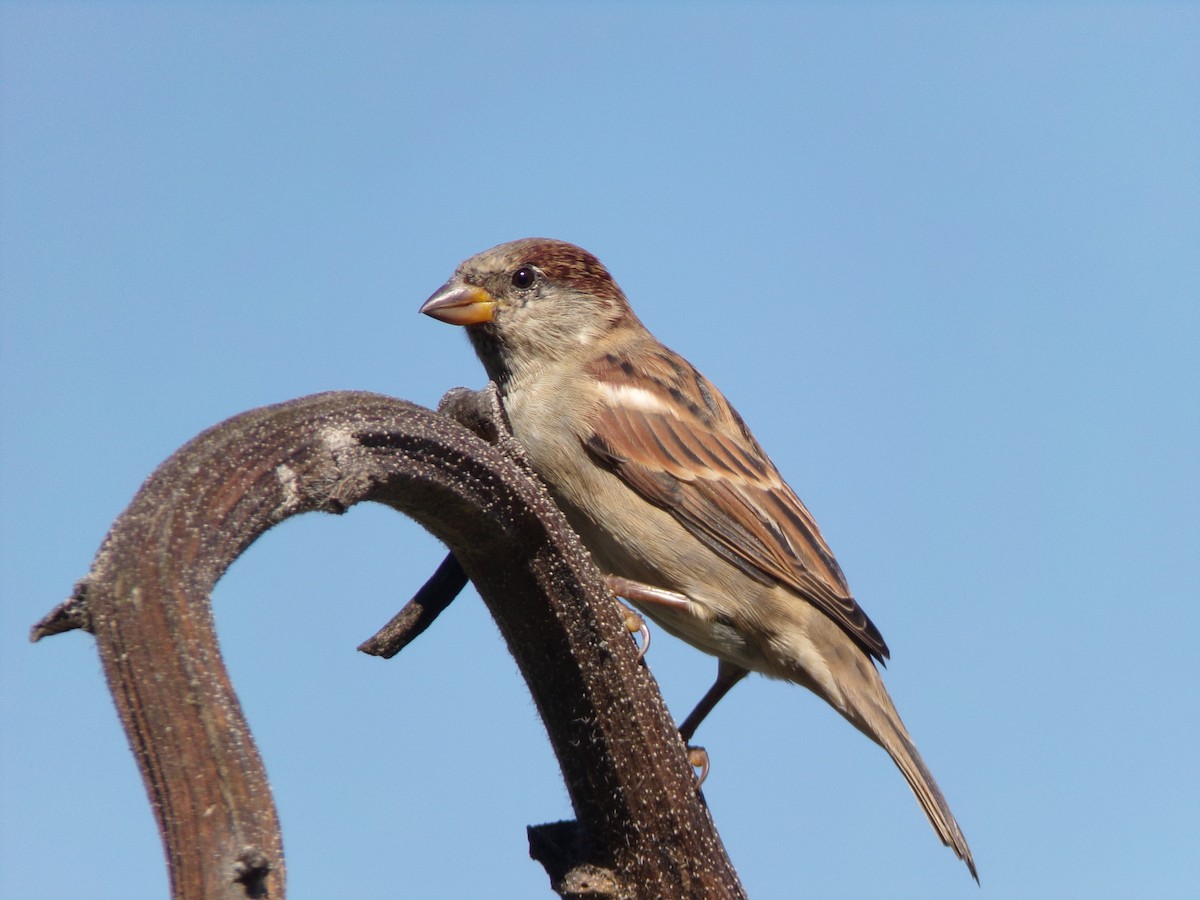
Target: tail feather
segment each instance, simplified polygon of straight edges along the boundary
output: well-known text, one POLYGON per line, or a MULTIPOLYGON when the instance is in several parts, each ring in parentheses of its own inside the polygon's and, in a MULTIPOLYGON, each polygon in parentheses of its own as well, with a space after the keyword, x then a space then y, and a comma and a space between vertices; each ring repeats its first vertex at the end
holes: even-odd
POLYGON ((966 865, 978 885, 979 878, 969 845, 935 780, 923 761, 916 747, 893 709, 894 724, 890 734, 881 735, 882 740, 877 739, 892 758, 904 776, 935 831, 945 845, 949 846, 966 865))
POLYGON ((851 723, 886 750, 902 773, 938 836, 966 865, 978 885, 979 879, 969 845, 934 778, 926 766, 902 721, 875 666, 861 654, 855 654, 853 666, 842 668, 836 695, 826 697, 851 723), (846 678, 854 672, 857 677, 846 678))

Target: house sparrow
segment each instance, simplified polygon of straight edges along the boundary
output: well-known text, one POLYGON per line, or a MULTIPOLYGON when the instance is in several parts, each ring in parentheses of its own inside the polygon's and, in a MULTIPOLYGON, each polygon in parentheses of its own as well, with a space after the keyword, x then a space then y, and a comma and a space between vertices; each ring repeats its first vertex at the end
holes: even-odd
POLYGON ((718 680, 680 730, 685 740, 726 691, 750 670, 797 683, 815 692, 893 757, 937 833, 979 880, 966 839, 898 715, 875 666, 889 655, 881 634, 852 597, 841 570, 812 517, 720 391, 684 359, 662 345, 639 321, 617 284, 595 256, 567 242, 533 238, 504 244, 467 259, 419 311, 445 322, 463 326, 499 394, 514 435, 614 590, 667 630, 719 659, 718 680))

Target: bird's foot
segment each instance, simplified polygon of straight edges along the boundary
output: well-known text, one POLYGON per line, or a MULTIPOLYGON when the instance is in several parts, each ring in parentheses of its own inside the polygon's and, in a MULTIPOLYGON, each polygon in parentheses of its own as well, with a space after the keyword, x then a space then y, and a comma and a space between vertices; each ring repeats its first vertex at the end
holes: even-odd
POLYGON ((638 653, 637 657, 639 661, 644 657, 649 648, 651 641, 651 633, 642 616, 632 609, 622 605, 624 626, 631 635, 640 635, 641 639, 640 643, 635 640, 638 645, 638 653))
POLYGON ((686 747, 688 762, 693 768, 698 770, 697 775, 697 791, 702 786, 710 771, 710 762, 708 754, 705 748, 696 746, 689 745, 686 747))

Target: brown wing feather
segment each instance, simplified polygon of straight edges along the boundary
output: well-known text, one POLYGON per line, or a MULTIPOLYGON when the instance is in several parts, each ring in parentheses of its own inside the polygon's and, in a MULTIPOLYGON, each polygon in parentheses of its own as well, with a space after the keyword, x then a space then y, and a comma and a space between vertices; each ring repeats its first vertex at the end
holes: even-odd
POLYGON ((590 453, 645 499, 666 510, 720 556, 762 584, 781 583, 822 610, 869 654, 883 662, 889 652, 881 634, 850 594, 845 578, 808 510, 785 482, 734 410, 712 384, 678 355, 657 347, 648 371, 639 371, 635 382, 633 368, 612 353, 595 362, 590 373, 607 389, 610 402, 602 406, 587 444, 590 453))

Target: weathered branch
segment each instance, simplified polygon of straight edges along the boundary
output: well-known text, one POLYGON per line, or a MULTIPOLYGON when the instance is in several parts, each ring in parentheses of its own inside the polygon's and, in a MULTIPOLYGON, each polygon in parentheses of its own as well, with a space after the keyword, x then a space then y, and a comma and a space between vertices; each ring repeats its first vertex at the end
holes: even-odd
MULTIPOLYGON (((278 823, 263 767, 217 649, 209 599, 212 588, 231 562, 272 525, 307 510, 339 512, 364 499, 386 503, 416 519, 445 543, 486 602, 530 687, 558 759, 579 821, 531 829, 531 852, 544 862, 562 896, 655 897, 738 897, 743 893, 701 798, 670 718, 592 562, 543 490, 517 460, 440 414, 379 395, 344 392, 318 395, 245 413, 203 433, 164 462, 116 522, 75 595, 34 628, 33 639, 81 626, 94 633, 108 681, 158 817, 176 899, 284 897, 284 867, 278 823)), ((449 411, 504 447, 506 439, 489 396, 462 392, 445 404, 449 411)))
POLYGON ((468 576, 452 553, 447 555, 443 562, 413 598, 384 626, 373 636, 358 646, 359 650, 370 655, 391 658, 427 629, 437 617, 461 591, 468 581, 468 576))

